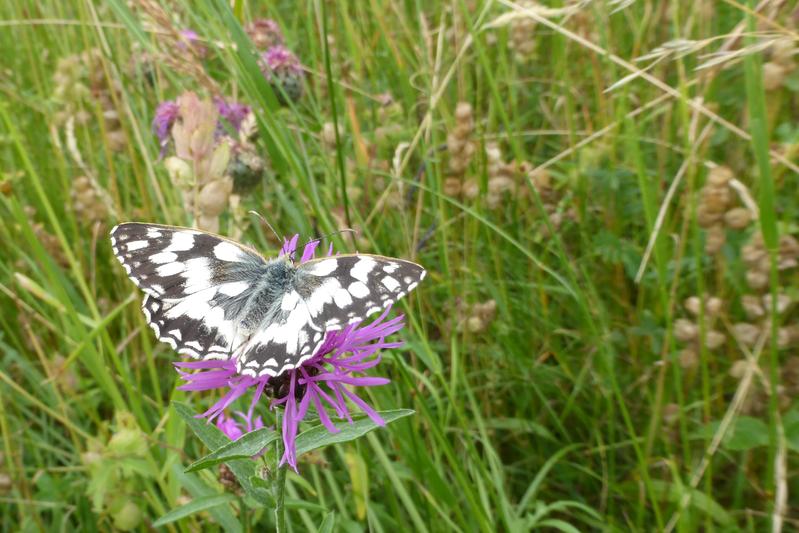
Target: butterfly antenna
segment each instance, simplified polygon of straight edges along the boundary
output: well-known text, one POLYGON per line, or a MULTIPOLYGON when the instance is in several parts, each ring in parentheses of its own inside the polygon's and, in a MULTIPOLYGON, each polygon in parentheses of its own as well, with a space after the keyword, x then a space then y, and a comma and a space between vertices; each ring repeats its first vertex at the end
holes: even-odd
POLYGON ((278 242, 283 242, 281 238, 270 223, 258 212, 250 209, 249 213, 254 215, 258 217, 271 231, 276 238, 278 242))
POLYGON ((317 241, 321 241, 335 235, 343 233, 348 233, 357 234, 356 230, 349 228, 344 228, 346 229, 341 229, 313 239, 309 240, 308 243, 317 241))

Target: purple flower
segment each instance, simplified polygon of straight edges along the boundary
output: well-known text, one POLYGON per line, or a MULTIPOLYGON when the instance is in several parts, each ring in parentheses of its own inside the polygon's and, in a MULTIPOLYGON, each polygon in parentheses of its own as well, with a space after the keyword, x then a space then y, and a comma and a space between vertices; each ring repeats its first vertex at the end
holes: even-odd
MULTIPOLYGON (((210 408, 199 416, 211 419, 224 416, 223 411, 250 390, 254 389, 247 417, 251 418, 256 405, 266 390, 274 396, 269 407, 283 406, 282 429, 284 452, 280 465, 286 463, 297 471, 296 444, 299 425, 313 407, 321 423, 332 433, 340 431, 332 422, 328 409, 337 417, 352 422, 351 405, 363 412, 379 425, 385 425, 384 419, 353 390, 357 386, 366 387, 388 384, 389 379, 361 375, 381 361, 379 350, 401 346, 402 342, 387 342, 385 338, 400 330, 404 325, 403 315, 387 320, 390 309, 386 309, 378 318, 368 324, 359 323, 353 324, 340 331, 328 332, 324 342, 314 355, 299 367, 275 377, 264 376, 256 378, 237 374, 235 359, 199 361, 175 363, 184 382, 178 389, 196 391, 227 389, 226 393, 210 408)), ((300 262, 312 259, 319 243, 315 241, 305 246, 300 262)), ((285 242, 280 255, 293 255, 298 239, 297 235, 285 242)), ((222 419, 221 424, 230 425, 229 419, 222 419)), ((333 254, 331 245, 327 255, 333 254)))
POLYGON ((270 19, 256 19, 245 26, 245 31, 250 38, 257 49, 261 50, 265 50, 274 45, 282 44, 284 40, 283 36, 278 24, 274 21, 270 19))
POLYGON ((179 32, 181 39, 177 46, 180 50, 185 51, 191 48, 200 58, 204 58, 207 53, 207 49, 203 44, 198 34, 194 30, 188 29, 184 29, 179 32))
POLYGON ((152 123, 153 130, 158 138, 162 157, 168 145, 172 127, 179 117, 179 105, 174 101, 168 100, 160 103, 156 110, 155 116, 152 123))
POLYGON ((236 440, 246 433, 262 428, 264 425, 261 417, 259 415, 254 421, 252 418, 252 411, 246 414, 241 412, 234 413, 242 419, 243 425, 239 423, 232 417, 227 417, 223 412, 217 419, 216 425, 230 440, 236 440))
POLYGON ((272 73, 279 75, 289 74, 298 76, 303 74, 302 67, 296 55, 283 45, 277 45, 271 47, 261 55, 262 63, 262 67, 267 78, 271 77, 272 73))
POLYGON ((228 103, 221 98, 217 97, 215 101, 220 117, 228 122, 233 129, 238 132, 244 120, 250 112, 250 107, 244 104, 233 102, 228 103))

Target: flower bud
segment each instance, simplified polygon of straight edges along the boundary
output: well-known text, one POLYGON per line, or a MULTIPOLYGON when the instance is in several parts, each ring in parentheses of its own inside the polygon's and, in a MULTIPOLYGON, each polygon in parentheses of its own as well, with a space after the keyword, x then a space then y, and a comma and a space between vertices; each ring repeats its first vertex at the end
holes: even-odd
POLYGON ((200 211, 204 216, 211 217, 217 217, 224 211, 228 204, 228 200, 229 196, 232 191, 232 180, 227 179, 216 180, 209 183, 203 187, 199 194, 199 207, 200 211))
POLYGON ((116 432, 111 438, 107 447, 109 452, 116 455, 127 455, 142 456, 146 454, 148 446, 144 434, 140 430, 131 428, 123 428, 116 432))
POLYGON ((133 502, 129 500, 122 505, 121 508, 112 514, 113 523, 116 529, 122 531, 131 531, 135 529, 140 525, 142 518, 142 513, 138 506, 133 502))
POLYGON ((172 156, 167 158, 164 163, 171 180, 178 186, 185 187, 193 183, 193 173, 189 164, 185 161, 177 157, 172 156))

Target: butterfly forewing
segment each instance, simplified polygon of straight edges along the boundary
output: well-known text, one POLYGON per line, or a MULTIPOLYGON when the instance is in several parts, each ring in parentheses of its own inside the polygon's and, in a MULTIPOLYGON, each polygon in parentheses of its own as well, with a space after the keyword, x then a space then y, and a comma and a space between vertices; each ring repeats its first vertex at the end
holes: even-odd
POLYGON ((261 275, 267 264, 259 254, 233 242, 211 234, 183 228, 137 223, 125 223, 115 227, 110 234, 114 253, 130 277, 146 294, 142 307, 146 319, 160 340, 168 343, 180 353, 202 358, 228 358, 244 341, 247 331, 242 327, 240 316, 247 303, 247 291, 261 275))
POLYGON ((291 286, 274 305, 270 323, 266 327, 258 329, 244 348, 238 360, 239 371, 248 375, 278 375, 301 364, 314 355, 324 342, 325 332, 339 330, 350 324, 354 324, 392 305, 414 288, 425 277, 425 270, 417 264, 407 261, 379 256, 358 254, 331 257, 307 262, 298 266, 291 286))

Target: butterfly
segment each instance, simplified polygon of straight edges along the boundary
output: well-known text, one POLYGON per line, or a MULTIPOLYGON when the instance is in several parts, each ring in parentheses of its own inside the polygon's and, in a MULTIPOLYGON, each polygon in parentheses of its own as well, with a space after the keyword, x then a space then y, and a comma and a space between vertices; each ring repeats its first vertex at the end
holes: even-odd
POLYGON ((296 266, 287 255, 269 261, 253 249, 223 237, 193 229, 136 222, 118 224, 110 233, 114 253, 129 277, 145 294, 142 307, 146 320, 160 340, 167 343, 179 353, 202 359, 235 359, 238 373, 254 377, 278 376, 313 357, 324 341, 327 332, 340 330, 390 306, 414 289, 425 277, 424 267, 409 261, 368 254, 337 255, 308 261, 296 266))

